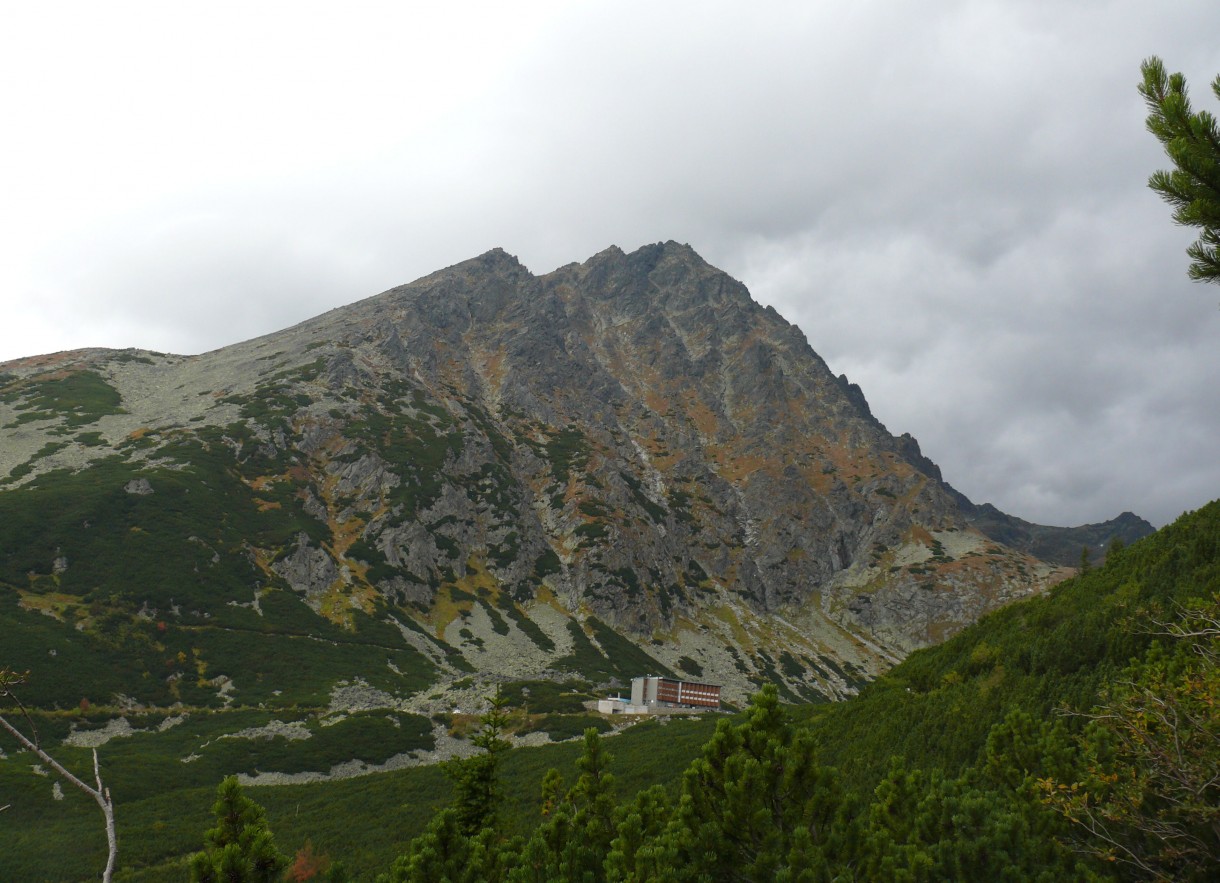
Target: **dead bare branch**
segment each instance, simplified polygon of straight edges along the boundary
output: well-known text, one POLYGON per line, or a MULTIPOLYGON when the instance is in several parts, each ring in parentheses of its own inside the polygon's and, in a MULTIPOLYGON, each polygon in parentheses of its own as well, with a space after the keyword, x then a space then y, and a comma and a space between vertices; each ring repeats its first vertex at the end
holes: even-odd
MULTIPOLYGON (((97 787, 92 787, 63 766, 42 748, 9 722, 4 716, 0 714, 0 726, 8 732, 24 747, 32 752, 68 782, 90 796, 98 805, 104 816, 108 845, 108 854, 107 863, 102 877, 103 883, 111 883, 117 859, 117 834, 115 824, 113 801, 109 791, 102 782, 96 749, 93 750, 94 775, 97 787)), ((3 684, 3 694, 13 698, 9 689, 10 685, 6 680, 3 684)))

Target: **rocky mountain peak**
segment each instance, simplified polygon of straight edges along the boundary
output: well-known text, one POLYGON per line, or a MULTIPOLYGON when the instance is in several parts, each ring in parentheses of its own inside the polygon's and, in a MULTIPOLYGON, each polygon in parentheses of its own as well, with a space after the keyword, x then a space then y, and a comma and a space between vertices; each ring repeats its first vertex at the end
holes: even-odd
POLYGON ((244 605, 279 612, 298 629, 310 616, 355 633, 385 622, 442 670, 554 672, 559 658, 630 657, 746 690, 764 679, 784 683, 794 694, 842 695, 907 651, 941 639, 1000 603, 1038 591, 1058 573, 1019 544, 997 540, 996 519, 952 490, 910 437, 894 438, 871 414, 859 388, 828 370, 799 329, 753 301, 744 285, 707 263, 688 246, 669 241, 626 253, 616 247, 537 277, 501 248, 271 335, 194 357, 93 350, 73 360, 25 361, 0 376, 0 511, 67 512, 39 524, 13 513, 0 537, 0 578, 27 602, 88 611, 87 598, 112 597, 123 611, 152 610, 195 628, 252 627, 244 605), (71 508, 45 502, 57 493, 73 500, 71 508))
POLYGON ((704 260, 688 245, 671 241, 644 246, 628 254, 615 247, 601 252, 583 264, 567 266, 556 271, 554 276, 573 285, 573 277, 580 280, 580 289, 586 296, 617 302, 622 310, 664 309, 668 312, 689 310, 700 306, 717 307, 733 306, 739 309, 757 309, 744 286, 704 260))

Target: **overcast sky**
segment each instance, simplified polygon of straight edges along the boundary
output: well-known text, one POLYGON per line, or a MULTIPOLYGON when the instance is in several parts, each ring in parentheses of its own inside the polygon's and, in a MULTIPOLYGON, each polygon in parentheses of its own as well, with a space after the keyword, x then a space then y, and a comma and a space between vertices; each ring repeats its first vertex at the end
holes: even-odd
POLYGON ((1152 53, 1186 74, 1196 106, 1220 110, 1207 85, 1220 70, 1220 2, 1191 2, 744 2, 323 4, 297 3, 5 3, 0 12, 0 360, 91 345, 196 353, 270 332, 500 246, 540 274, 617 244, 627 251, 660 239, 686 242, 800 327, 831 368, 861 385, 876 415, 896 434, 911 432, 959 491, 1031 521, 1075 526, 1131 510, 1160 525, 1220 494, 1220 287, 1189 283, 1184 249, 1194 238, 1144 184, 1167 161, 1143 125, 1138 63, 1152 53))

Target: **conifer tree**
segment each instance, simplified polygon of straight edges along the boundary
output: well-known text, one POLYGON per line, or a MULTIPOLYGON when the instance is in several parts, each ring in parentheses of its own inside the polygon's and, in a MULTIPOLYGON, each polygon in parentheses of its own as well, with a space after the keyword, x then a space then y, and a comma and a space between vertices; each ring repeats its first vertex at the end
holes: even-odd
POLYGON ((480 730, 472 740, 472 744, 481 749, 481 753, 469 758, 454 759, 446 764, 445 772, 454 783, 455 790, 453 806, 456 812, 459 828, 466 836, 473 836, 485 828, 494 827, 501 800, 498 775, 501 756, 511 745, 503 736, 508 720, 506 710, 507 702, 498 686, 490 700, 491 708, 482 716, 480 730))
POLYGON ((526 846, 520 866, 510 879, 522 883, 563 883, 567 881, 598 881, 606 879, 605 865, 616 831, 615 821, 616 804, 613 792, 614 776, 607 770, 610 759, 595 728, 585 730, 582 754, 576 764, 581 774, 572 788, 560 798, 562 781, 557 770, 550 770, 543 782, 543 806, 546 817, 526 846))
POLYGON ((989 732, 980 767, 980 775, 984 783, 992 787, 1014 791, 1048 777, 1063 779, 1072 776, 1076 770, 1076 752, 1062 715, 1051 718, 1036 718, 1028 712, 1019 708, 1012 708, 1000 723, 993 726, 989 732))
MULTIPOLYGON (((1154 55, 1141 64, 1143 79, 1138 89, 1148 107, 1147 128, 1163 145, 1175 168, 1171 171, 1157 171, 1149 179, 1148 185, 1174 208, 1173 219, 1177 224, 1202 228, 1199 237, 1186 251, 1192 261, 1188 273, 1192 280, 1220 283, 1220 130, 1214 117, 1206 111, 1193 112, 1187 92, 1185 78, 1181 73, 1167 74, 1162 61, 1154 55)), ((1220 98, 1220 75, 1212 83, 1213 92, 1220 98)))
POLYGON ((581 879, 592 873, 601 876, 604 862, 615 834, 615 814, 617 805, 614 793, 614 775, 607 770, 611 757, 606 750, 596 729, 590 728, 585 731, 582 755, 576 763, 581 775, 567 796, 567 802, 571 809, 571 824, 575 837, 564 857, 566 866, 573 879, 581 879))
POLYGON ((654 862, 653 852, 669 818, 671 802, 665 788, 660 785, 655 785, 638 793, 633 802, 623 806, 620 811, 613 841, 605 863, 608 881, 621 881, 639 879, 637 872, 640 862, 654 862))
POLYGON ((919 769, 907 770, 899 758, 893 757, 888 775, 877 786, 866 817, 867 828, 859 867, 866 879, 901 881, 930 879, 935 869, 935 863, 920 835, 921 811, 928 792, 939 785, 939 775, 934 772, 929 776, 919 769))
POLYGON ((780 706, 775 686, 769 685, 753 697, 744 723, 721 722, 702 754, 685 772, 683 790, 674 818, 647 861, 638 856, 635 879, 829 880, 850 860, 858 833, 835 771, 817 764, 815 747, 808 731, 794 727, 780 706))
POLYGON ((219 786, 217 800, 213 807, 217 825, 205 833, 205 849, 193 857, 190 867, 192 883, 269 883, 279 880, 290 860, 276 848, 273 836, 267 826, 263 808, 244 795, 236 777, 227 777, 219 786))
POLYGON ((433 883, 440 880, 455 883, 488 883, 505 879, 521 847, 520 838, 505 840, 499 824, 500 793, 499 766, 501 756, 511 745, 503 736, 508 721, 506 701, 498 688, 490 700, 491 708, 481 717, 481 728, 471 742, 482 751, 471 757, 454 759, 446 763, 445 771, 454 784, 453 804, 435 816, 425 831, 411 842, 406 853, 395 861, 389 874, 377 878, 385 883, 433 883))

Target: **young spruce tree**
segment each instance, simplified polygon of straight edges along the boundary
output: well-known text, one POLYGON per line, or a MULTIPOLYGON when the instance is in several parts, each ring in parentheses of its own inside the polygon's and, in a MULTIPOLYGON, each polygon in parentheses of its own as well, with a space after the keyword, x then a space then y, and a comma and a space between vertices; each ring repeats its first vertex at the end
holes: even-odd
POLYGON ((411 842, 406 853, 395 861, 389 874, 378 877, 379 883, 436 883, 443 880, 452 883, 492 883, 503 880, 521 845, 519 839, 507 841, 502 832, 499 817, 501 796, 499 776, 500 757, 511 745, 503 736, 508 720, 506 702, 498 688, 491 700, 491 709, 481 717, 481 728, 471 742, 482 751, 471 757, 454 759, 446 763, 445 771, 455 785, 452 805, 437 814, 424 832, 411 842))
POLYGON ((517 867, 509 879, 515 883, 580 883, 606 880, 605 864, 616 832, 616 802, 613 791, 615 777, 607 770, 611 757, 605 749, 596 728, 589 728, 584 732, 583 752, 577 763, 580 774, 574 786, 562 795, 562 778, 556 769, 548 771, 543 784, 544 820, 528 842, 517 867))
POLYGON ((205 833, 205 849, 192 858, 190 865, 192 883, 272 883, 279 880, 290 860, 279 851, 267 826, 264 809, 244 794, 236 777, 227 777, 219 786, 217 800, 213 807, 217 825, 205 833))

